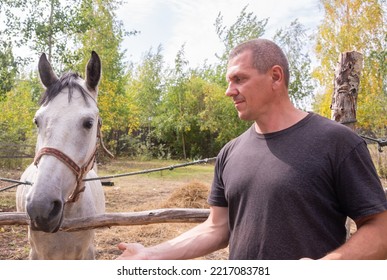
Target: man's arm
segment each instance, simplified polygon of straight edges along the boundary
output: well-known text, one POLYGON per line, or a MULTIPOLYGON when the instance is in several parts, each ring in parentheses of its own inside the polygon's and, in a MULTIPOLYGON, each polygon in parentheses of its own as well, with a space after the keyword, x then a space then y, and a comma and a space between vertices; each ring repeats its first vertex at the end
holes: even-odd
POLYGON ((210 213, 208 219, 204 222, 175 238, 160 244, 147 248, 138 243, 133 244, 121 243, 117 246, 124 252, 116 259, 165 259, 169 260, 186 259, 191 259, 205 255, 225 247, 228 245, 229 236, 228 221, 228 208, 224 207, 218 207, 212 206, 210 209, 210 213))
POLYGON ((355 221, 358 228, 354 235, 343 245, 323 258, 321 259, 328 259, 332 260, 347 259, 347 260, 354 259, 387 259, 387 211, 377 214, 368 216, 355 221))

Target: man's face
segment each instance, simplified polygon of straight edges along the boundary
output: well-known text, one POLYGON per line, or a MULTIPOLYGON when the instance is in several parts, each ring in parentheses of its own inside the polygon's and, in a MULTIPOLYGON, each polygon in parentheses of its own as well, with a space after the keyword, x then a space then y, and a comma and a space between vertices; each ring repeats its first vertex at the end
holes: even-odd
POLYGON ((236 110, 237 109, 239 118, 243 120, 257 120, 265 111, 269 109, 270 102, 272 99, 271 90, 272 78, 271 80, 270 69, 266 74, 259 73, 257 69, 252 66, 252 56, 251 51, 244 51, 229 61, 226 75, 226 79, 228 83, 228 87, 225 94, 233 99, 236 110))

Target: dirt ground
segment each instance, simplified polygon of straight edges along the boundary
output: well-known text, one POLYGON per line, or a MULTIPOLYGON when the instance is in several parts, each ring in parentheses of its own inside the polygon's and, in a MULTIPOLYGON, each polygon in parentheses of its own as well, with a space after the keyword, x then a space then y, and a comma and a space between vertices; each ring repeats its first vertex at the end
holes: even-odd
MULTIPOLYGON (((127 212, 142 211, 163 208, 208 208, 206 198, 213 175, 213 167, 211 163, 180 168, 172 171, 168 170, 149 174, 117 178, 113 180, 114 186, 105 186, 106 212, 127 212)), ((121 253, 116 247, 119 242, 139 242, 146 246, 156 244, 169 239, 183 232, 196 225, 192 223, 185 224, 181 223, 172 223, 168 224, 156 224, 140 226, 117 226, 109 228, 101 228, 96 230, 96 237, 95 241, 97 252, 96 258, 100 260, 113 260, 121 253)), ((0 226, 0 260, 19 260, 28 259, 29 248, 26 226, 0 226)), ((167 162, 136 162, 120 159, 99 166, 98 171, 99 175, 106 175, 123 173, 152 168, 164 167, 167 162)), ((16 188, 0 193, 0 212, 16 212, 15 201, 16 188)), ((228 250, 227 248, 203 257, 203 259, 227 259, 228 250)), ((22 171, 0 170, 0 177, 19 179, 22 171)), ((0 183, 0 187, 10 184, 0 183)))

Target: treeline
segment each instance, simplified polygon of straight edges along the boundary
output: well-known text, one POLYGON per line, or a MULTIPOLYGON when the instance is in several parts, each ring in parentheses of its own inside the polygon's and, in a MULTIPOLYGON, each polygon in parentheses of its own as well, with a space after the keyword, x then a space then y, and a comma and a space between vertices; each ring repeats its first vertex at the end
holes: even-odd
MULTIPOLYGON (((174 65, 166 65, 161 45, 144 53, 142 61, 135 65, 125 59, 125 52, 119 48, 125 36, 136 36, 141 30, 126 31, 121 22, 116 20, 115 11, 120 7, 120 1, 114 0, 37 0, 25 1, 17 0, 0 2, 0 18, 4 20, 1 32, 0 61, 0 142, 35 143, 35 131, 32 121, 42 89, 36 71, 26 72, 27 66, 37 62, 23 60, 15 55, 14 49, 21 45, 27 45, 38 55, 42 52, 47 52, 58 74, 72 69, 82 74, 91 50, 95 50, 101 57, 103 64, 103 77, 100 85, 98 102, 103 123, 104 141, 116 155, 155 158, 201 158, 215 156, 226 142, 238 135, 252 124, 239 120, 232 102, 223 95, 227 86, 225 77, 228 50, 243 41, 264 36, 269 19, 260 19, 245 6, 231 26, 224 25, 221 12, 214 21, 214 31, 224 46, 224 51, 216 55, 218 60, 215 64, 203 63, 202 67, 192 68, 186 58, 183 44, 176 55, 174 65), (28 15, 23 18, 16 16, 22 13, 28 15)), ((364 129, 379 134, 386 129, 387 117, 385 113, 387 102, 386 20, 382 1, 320 1, 326 15, 314 36, 297 19, 287 27, 277 31, 272 39, 282 46, 288 56, 291 70, 290 95, 296 106, 305 109, 312 107, 314 111, 330 117, 328 101, 332 91, 334 69, 339 53, 354 49, 363 52, 365 61, 359 97, 359 125, 364 129), (315 55, 320 60, 318 69, 313 69, 308 44, 315 46, 315 55), (344 22, 345 11, 354 20, 344 22)))

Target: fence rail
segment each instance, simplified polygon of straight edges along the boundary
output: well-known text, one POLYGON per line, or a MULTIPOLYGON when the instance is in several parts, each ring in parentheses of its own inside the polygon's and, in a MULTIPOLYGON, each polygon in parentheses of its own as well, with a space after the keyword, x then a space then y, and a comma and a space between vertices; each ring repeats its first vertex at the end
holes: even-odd
MULTIPOLYGON (((167 208, 165 209, 158 209, 138 212, 118 213, 107 213, 90 217, 73 219, 69 220, 64 220, 59 230, 68 232, 99 228, 103 227, 120 226, 145 225, 160 223, 199 223, 205 221, 209 214, 209 209, 183 208, 167 208)), ((29 225, 29 219, 26 213, 22 212, 0 212, 0 226, 7 225, 29 225)))
POLYGON ((6 159, 27 158, 34 158, 35 148, 35 146, 31 145, 18 144, 12 143, 0 143, 0 159, 6 159))

